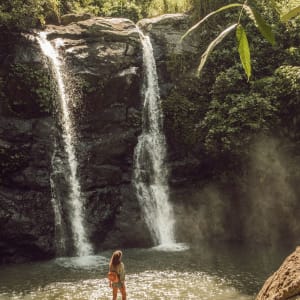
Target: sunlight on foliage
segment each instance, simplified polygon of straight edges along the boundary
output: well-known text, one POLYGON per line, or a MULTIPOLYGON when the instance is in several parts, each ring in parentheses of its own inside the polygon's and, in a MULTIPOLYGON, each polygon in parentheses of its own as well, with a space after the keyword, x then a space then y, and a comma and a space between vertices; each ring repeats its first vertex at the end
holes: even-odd
POLYGON ((251 75, 251 66, 250 51, 247 36, 245 31, 242 25, 238 25, 236 33, 236 35, 238 43, 238 50, 242 64, 247 76, 248 79, 248 81, 251 75))
POLYGON ((260 14, 254 9, 248 5, 247 6, 247 0, 243 4, 237 3, 233 3, 222 7, 212 12, 205 17, 192 27, 182 36, 181 41, 188 35, 192 32, 196 30, 200 25, 210 17, 216 14, 232 8, 241 7, 239 15, 238 22, 230 26, 221 32, 217 38, 212 41, 209 45, 207 49, 202 56, 197 72, 197 75, 200 76, 200 73, 204 66, 209 55, 217 44, 218 44, 232 31, 237 28, 236 34, 238 43, 238 50, 240 57, 242 65, 249 81, 251 74, 251 68, 250 49, 248 43, 248 41, 244 27, 241 24, 241 17, 244 11, 246 12, 248 16, 252 19, 254 23, 262 35, 273 45, 275 44, 275 37, 270 26, 266 23, 260 14))
POLYGON ((280 18, 282 22, 286 22, 300 14, 300 0, 271 0, 272 2, 273 7, 276 9, 280 16, 280 18))
POLYGON ((150 5, 149 7, 148 14, 150 17, 153 16, 157 16, 166 13, 172 13, 185 12, 191 9, 191 1, 189 0, 175 1, 177 0, 153 0, 150 5))
POLYGON ((217 38, 212 41, 205 52, 203 54, 201 57, 201 60, 197 70, 197 75, 199 76, 205 64, 208 57, 213 50, 228 34, 236 28, 238 24, 236 23, 227 28, 219 34, 217 38))

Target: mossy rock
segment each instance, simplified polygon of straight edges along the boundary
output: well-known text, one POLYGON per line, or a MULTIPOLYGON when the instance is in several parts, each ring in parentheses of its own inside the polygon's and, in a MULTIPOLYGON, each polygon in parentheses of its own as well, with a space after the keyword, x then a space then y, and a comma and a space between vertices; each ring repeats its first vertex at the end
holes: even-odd
POLYGON ((28 118, 45 116, 51 114, 55 105, 57 93, 55 83, 49 70, 39 63, 32 64, 26 63, 20 63, 16 64, 11 64, 4 91, 10 110, 17 115, 21 117, 28 118))

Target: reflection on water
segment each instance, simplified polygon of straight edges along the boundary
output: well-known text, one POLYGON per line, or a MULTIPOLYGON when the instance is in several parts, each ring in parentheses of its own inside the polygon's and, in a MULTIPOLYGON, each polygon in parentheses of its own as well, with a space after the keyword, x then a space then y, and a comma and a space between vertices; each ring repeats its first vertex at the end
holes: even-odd
POLYGON ((154 250, 168 252, 176 252, 185 251, 189 249, 189 248, 188 244, 184 243, 171 243, 167 244, 161 244, 150 249, 154 250))
MULTIPOLYGON (((156 249, 124 249, 124 261, 127 273, 126 279, 128 294, 128 299, 136 300, 145 299, 156 300, 175 299, 180 300, 184 299, 223 300, 253 300, 256 294, 265 280, 281 263, 284 259, 293 249, 247 249, 238 245, 230 245, 217 244, 211 245, 192 246, 184 251, 179 252, 163 251, 156 249)), ((0 271, 0 300, 8 299, 37 300, 67 299, 82 300, 111 299, 111 292, 106 277, 111 251, 101 252, 98 256, 93 256, 82 259, 70 258, 62 258, 47 262, 18 265, 2 267, 0 271)))
POLYGON ((89 270, 94 269, 98 269, 100 265, 105 266, 109 265, 109 261, 106 257, 100 256, 96 256, 90 255, 90 256, 70 257, 64 257, 58 258, 54 260, 55 263, 66 268, 85 269, 89 270))

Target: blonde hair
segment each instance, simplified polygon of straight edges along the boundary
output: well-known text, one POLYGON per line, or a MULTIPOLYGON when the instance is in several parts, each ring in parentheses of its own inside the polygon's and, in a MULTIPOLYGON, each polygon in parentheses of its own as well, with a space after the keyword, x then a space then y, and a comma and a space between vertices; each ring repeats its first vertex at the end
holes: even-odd
POLYGON ((112 266, 116 267, 121 263, 122 255, 122 251, 120 250, 116 250, 115 253, 114 251, 110 260, 109 267, 113 267, 112 266))

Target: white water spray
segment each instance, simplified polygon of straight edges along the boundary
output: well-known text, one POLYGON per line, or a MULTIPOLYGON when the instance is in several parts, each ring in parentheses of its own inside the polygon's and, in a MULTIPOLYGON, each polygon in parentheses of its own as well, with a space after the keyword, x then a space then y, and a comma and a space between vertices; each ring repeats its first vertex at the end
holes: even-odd
POLYGON ((150 38, 139 31, 140 36, 143 49, 144 78, 144 87, 143 120, 142 133, 139 137, 135 152, 134 183, 138 199, 143 210, 146 223, 149 229, 155 244, 171 244, 175 243, 174 232, 174 223, 173 209, 169 202, 168 171, 165 164, 166 156, 166 144, 165 137, 162 131, 163 121, 163 115, 161 107, 156 65, 150 38))
POLYGON ((51 203, 53 208, 55 221, 55 236, 56 242, 55 240, 56 248, 56 254, 60 256, 65 254, 66 252, 66 236, 65 227, 62 218, 62 207, 60 199, 57 196, 55 187, 55 183, 53 178, 59 170, 57 170, 56 156, 57 150, 57 146, 55 141, 54 148, 54 150, 51 161, 52 171, 50 178, 51 193, 52 193, 51 203))
POLYGON ((78 163, 76 158, 74 146, 74 134, 71 114, 69 106, 71 100, 66 90, 64 80, 62 63, 58 52, 47 39, 46 33, 39 33, 38 41, 43 52, 50 60, 57 82, 62 115, 61 120, 63 131, 63 138, 65 146, 65 150, 67 155, 70 172, 69 181, 71 191, 69 196, 71 209, 71 223, 75 248, 77 256, 86 256, 92 254, 92 247, 87 240, 86 233, 83 223, 84 218, 82 214, 83 206, 83 200, 81 194, 81 189, 77 174, 78 163))

